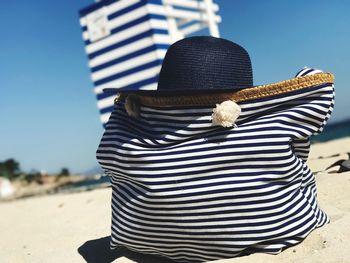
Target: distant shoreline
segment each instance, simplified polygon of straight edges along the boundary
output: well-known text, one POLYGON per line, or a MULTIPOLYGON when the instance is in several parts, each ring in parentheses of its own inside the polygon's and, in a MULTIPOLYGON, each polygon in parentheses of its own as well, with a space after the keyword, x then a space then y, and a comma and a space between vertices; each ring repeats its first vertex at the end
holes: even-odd
POLYGON ((109 177, 100 175, 91 176, 73 175, 62 177, 52 176, 46 177, 45 183, 30 182, 30 184, 24 180, 14 180, 12 183, 15 189, 15 194, 7 198, 0 199, 0 202, 4 202, 13 201, 20 199, 30 198, 31 197, 49 195, 61 193, 70 193, 87 191, 99 188, 110 187, 110 182, 109 177))
POLYGON ((329 124, 326 125, 324 129, 319 135, 313 136, 311 138, 311 142, 313 143, 330 141, 331 140, 343 138, 350 136, 350 119, 349 119, 347 120, 346 120, 329 124))

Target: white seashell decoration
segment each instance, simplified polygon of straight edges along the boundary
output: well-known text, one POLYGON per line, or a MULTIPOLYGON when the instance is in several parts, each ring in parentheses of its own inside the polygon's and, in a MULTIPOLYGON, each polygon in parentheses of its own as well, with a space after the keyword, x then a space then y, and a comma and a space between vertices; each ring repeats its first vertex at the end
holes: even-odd
POLYGON ((235 122, 240 115, 241 111, 241 109, 238 104, 231 100, 226 100, 228 101, 225 101, 220 104, 216 104, 216 108, 213 109, 212 120, 213 125, 218 125, 224 127, 230 127, 234 126, 235 122))

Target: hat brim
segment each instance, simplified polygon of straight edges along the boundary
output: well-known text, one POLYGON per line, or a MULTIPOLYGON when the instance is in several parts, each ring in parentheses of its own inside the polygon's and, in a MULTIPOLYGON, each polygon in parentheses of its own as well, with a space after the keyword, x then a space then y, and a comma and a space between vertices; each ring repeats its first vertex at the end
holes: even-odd
MULTIPOLYGON (((322 85, 326 83, 334 83, 334 76, 330 73, 318 73, 316 74, 308 75, 282 81, 276 83, 263 85, 237 90, 230 89, 223 92, 219 92, 215 89, 215 93, 200 93, 192 94, 183 92, 170 95, 168 92, 165 96, 163 92, 155 91, 143 91, 148 93, 141 94, 139 91, 133 93, 130 90, 130 93, 120 93, 118 89, 113 89, 113 91, 122 94, 118 97, 117 101, 121 98, 125 98, 125 95, 133 94, 138 95, 141 104, 147 106, 163 107, 176 106, 193 106, 214 105, 227 100, 231 100, 237 102, 242 102, 250 100, 265 98, 282 95, 286 93, 293 92, 306 88, 322 85)), ((203 90, 204 92, 208 92, 208 90, 203 90)))
POLYGON ((169 90, 140 90, 142 89, 136 90, 127 89, 107 88, 103 89, 104 94, 105 93, 116 94, 126 94, 124 95, 133 94, 143 96, 158 96, 156 97, 163 96, 185 95, 205 94, 224 93, 237 91, 248 88, 252 88, 256 86, 250 86, 248 87, 239 87, 222 89, 185 89, 187 90, 182 89, 174 90, 175 89, 169 90))
POLYGON ((127 95, 131 94, 135 95, 153 97, 178 97, 195 96, 215 94, 224 94, 231 93, 240 94, 244 91, 244 94, 251 94, 248 96, 256 97, 256 94, 261 94, 258 96, 264 96, 272 90, 276 95, 280 90, 284 90, 285 88, 289 89, 301 86, 301 83, 306 83, 306 85, 311 85, 320 81, 327 81, 333 83, 334 81, 334 76, 330 73, 325 73, 317 72, 319 73, 308 75, 295 77, 295 78, 278 82, 277 83, 261 85, 246 87, 241 87, 213 89, 181 89, 159 90, 148 90, 124 88, 107 88, 103 89, 103 92, 113 94, 127 95))

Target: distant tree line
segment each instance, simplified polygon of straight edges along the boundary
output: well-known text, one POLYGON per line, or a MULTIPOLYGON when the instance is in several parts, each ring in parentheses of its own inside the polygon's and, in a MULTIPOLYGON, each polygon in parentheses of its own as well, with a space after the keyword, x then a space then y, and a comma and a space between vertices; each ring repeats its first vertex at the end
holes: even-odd
MULTIPOLYGON (((31 172, 27 173, 21 171, 19 162, 12 158, 11 158, 4 161, 0 161, 0 176, 3 177, 7 178, 10 180, 19 179, 17 178, 22 178, 30 182, 33 181, 38 181, 39 177, 40 179, 42 175, 39 171, 33 169, 31 172)), ((61 177, 70 175, 70 173, 68 168, 62 168, 60 172, 57 176, 61 177)))

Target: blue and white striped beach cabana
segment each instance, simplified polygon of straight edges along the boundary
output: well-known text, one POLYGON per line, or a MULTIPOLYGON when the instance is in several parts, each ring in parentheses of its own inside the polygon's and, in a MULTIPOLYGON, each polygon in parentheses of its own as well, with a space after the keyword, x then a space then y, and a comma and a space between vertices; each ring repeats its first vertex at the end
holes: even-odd
POLYGON ((80 10, 80 22, 86 47, 85 49, 89 60, 89 65, 98 107, 103 125, 107 122, 112 111, 115 95, 103 93, 103 88, 121 88, 127 86, 137 89, 156 89, 158 76, 164 56, 169 45, 178 40, 208 27, 210 35, 219 37, 218 24, 222 19, 217 15, 218 5, 209 0, 118 0, 102 0, 80 10))

